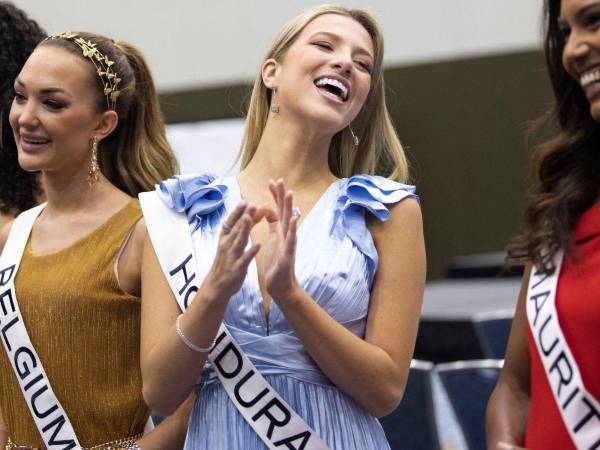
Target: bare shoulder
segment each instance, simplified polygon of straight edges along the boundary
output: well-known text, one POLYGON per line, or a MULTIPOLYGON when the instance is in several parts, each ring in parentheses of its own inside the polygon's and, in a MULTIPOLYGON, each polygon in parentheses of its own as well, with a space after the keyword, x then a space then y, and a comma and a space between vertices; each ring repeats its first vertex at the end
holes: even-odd
POLYGON ((147 232, 144 219, 142 216, 133 227, 130 235, 124 247, 121 259, 122 263, 121 264, 129 266, 134 272, 139 273, 141 266, 141 261, 143 252, 145 236, 147 232))
POLYGON ((118 262, 118 277, 121 288, 126 292, 132 295, 139 296, 141 293, 141 277, 144 243, 146 232, 146 228, 143 217, 133 227, 130 235, 124 247, 118 262))
POLYGON ((145 238, 147 233, 147 229, 145 223, 145 219, 142 217, 136 224, 133 229, 132 234, 130 240, 132 245, 135 250, 135 252, 141 254, 143 250, 145 238))
POLYGON ((369 218, 369 228, 376 243, 384 239, 389 239, 390 235, 394 234, 401 233, 407 236, 411 236, 415 237, 423 234, 423 223, 421 209, 418 201, 413 198, 407 198, 389 208, 390 214, 388 221, 380 221, 373 217, 369 218))
POLYGON ((14 219, 4 224, 0 229, 0 253, 4 248, 5 244, 7 240, 11 229, 14 222, 14 219))

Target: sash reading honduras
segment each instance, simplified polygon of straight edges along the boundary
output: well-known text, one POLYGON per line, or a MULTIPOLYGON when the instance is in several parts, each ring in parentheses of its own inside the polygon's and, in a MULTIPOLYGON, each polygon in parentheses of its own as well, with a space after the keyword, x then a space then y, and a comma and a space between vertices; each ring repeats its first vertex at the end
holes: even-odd
MULTIPOLYGON (((258 371, 231 335, 225 326, 221 323, 215 342, 208 355, 209 360, 213 366, 230 399, 245 419, 267 446, 271 450, 287 449, 292 450, 328 450, 327 446, 292 408, 287 404, 258 371)), ((186 216, 171 210, 153 191, 139 196, 148 232, 161 266, 181 310, 186 311, 199 287, 196 277, 195 250, 186 216)))
POLYGON ((50 450, 57 449, 65 450, 74 449, 81 449, 73 428, 64 410, 55 395, 39 358, 31 342, 18 305, 14 283, 14 279, 18 271, 22 255, 35 219, 44 208, 45 204, 21 213, 14 222, 0 259, 0 332, 3 344, 22 391, 28 407, 46 447, 50 450))
POLYGON ((551 389, 563 421, 577 449, 582 450, 592 450, 600 448, 600 404, 585 388, 576 362, 560 327, 555 302, 557 285, 564 253, 560 252, 554 258, 555 271, 551 276, 532 270, 529 282, 526 307, 529 325, 551 389))

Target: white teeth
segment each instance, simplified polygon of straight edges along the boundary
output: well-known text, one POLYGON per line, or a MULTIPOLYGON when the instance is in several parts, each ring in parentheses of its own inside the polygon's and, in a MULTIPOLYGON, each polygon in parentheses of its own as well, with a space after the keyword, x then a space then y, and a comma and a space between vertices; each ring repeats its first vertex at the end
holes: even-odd
POLYGON ((584 88, 593 83, 597 81, 600 81, 600 71, 599 69, 596 69, 586 72, 580 76, 580 85, 584 88))
POLYGON ((344 84, 337 80, 330 78, 320 78, 316 83, 317 86, 323 86, 327 84, 336 87, 340 89, 342 93, 342 97, 345 101, 346 100, 348 95, 348 89, 344 84))
POLYGON ((47 140, 32 139, 28 138, 23 138, 24 141, 30 144, 42 144, 47 142, 47 140))

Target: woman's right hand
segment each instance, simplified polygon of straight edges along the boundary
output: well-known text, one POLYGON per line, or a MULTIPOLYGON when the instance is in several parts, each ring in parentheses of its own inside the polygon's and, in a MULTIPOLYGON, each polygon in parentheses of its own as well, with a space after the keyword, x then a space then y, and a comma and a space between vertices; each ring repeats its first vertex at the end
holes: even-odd
POLYGON ((246 276, 248 265, 260 249, 260 244, 256 243, 246 250, 252 227, 264 217, 264 210, 246 202, 240 202, 223 223, 219 239, 217 251, 212 267, 204 282, 204 288, 209 289, 213 292, 218 293, 217 297, 227 299, 227 300, 239 290, 246 276))

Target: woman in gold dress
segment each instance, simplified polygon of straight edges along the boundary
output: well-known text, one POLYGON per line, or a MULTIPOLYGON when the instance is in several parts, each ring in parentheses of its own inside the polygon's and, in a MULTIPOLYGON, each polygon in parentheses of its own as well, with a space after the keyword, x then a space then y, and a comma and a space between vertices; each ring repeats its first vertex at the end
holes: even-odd
MULTIPOLYGON (((150 414, 141 394, 139 347, 142 246, 146 232, 136 195, 176 172, 177 164, 165 137, 164 127, 151 75, 141 54, 132 45, 89 33, 65 33, 47 38, 34 51, 15 80, 10 122, 17 145, 19 164, 28 172, 39 172, 48 201, 33 224, 14 283, 23 322, 56 396, 69 420, 82 448, 121 448, 165 449, 181 447, 187 420, 185 406, 150 433, 143 435, 150 414)), ((48 445, 34 422, 6 352, 0 350, 0 405, 8 431, 8 449, 22 445, 41 449, 48 445)), ((11 222, 0 231, 0 248, 4 248, 11 231, 11 222)))

